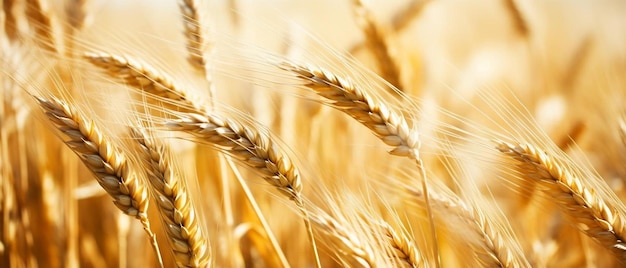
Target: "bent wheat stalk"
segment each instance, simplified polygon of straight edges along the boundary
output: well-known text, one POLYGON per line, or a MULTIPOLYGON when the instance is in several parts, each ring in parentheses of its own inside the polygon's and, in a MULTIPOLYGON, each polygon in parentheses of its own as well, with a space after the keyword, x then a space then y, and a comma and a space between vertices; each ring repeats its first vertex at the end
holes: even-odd
POLYGON ((529 144, 514 144, 498 141, 496 148, 501 152, 511 157, 518 162, 519 167, 526 179, 538 180, 547 187, 543 190, 551 196, 563 212, 570 217, 573 223, 584 233, 612 252, 622 263, 626 263, 626 244, 624 239, 626 234, 626 219, 616 207, 623 204, 614 204, 596 194, 596 190, 589 188, 583 183, 582 179, 578 177, 564 165, 543 151, 529 144))
POLYGON ((78 155, 81 160, 92 173, 99 184, 114 200, 114 204, 124 213, 138 219, 151 240, 161 266, 162 262, 155 236, 152 232, 147 214, 148 204, 148 194, 137 178, 131 171, 126 159, 102 133, 93 122, 83 117, 79 112, 63 101, 53 98, 47 99, 35 97, 37 102, 54 126, 66 137, 65 144, 78 155))
POLYGON ((419 154, 420 142, 418 132, 411 129, 403 116, 387 108, 382 102, 378 102, 368 94, 355 86, 351 81, 340 78, 325 70, 284 62, 279 67, 284 70, 294 73, 299 78, 306 81, 305 86, 311 89, 321 96, 331 101, 331 106, 349 115, 368 128, 380 139, 388 145, 394 147, 389 153, 393 155, 403 156, 415 161, 422 176, 424 198, 429 216, 431 232, 433 236, 433 249, 435 258, 439 258, 437 236, 431 209, 428 198, 427 179, 423 162, 419 154))
POLYGON ((140 146, 142 152, 141 157, 146 168, 147 177, 154 194, 171 246, 178 267, 205 267, 210 261, 210 250, 208 242, 199 224, 196 211, 183 183, 178 179, 180 175, 172 168, 168 157, 170 156, 168 147, 145 133, 131 128, 131 136, 140 146))

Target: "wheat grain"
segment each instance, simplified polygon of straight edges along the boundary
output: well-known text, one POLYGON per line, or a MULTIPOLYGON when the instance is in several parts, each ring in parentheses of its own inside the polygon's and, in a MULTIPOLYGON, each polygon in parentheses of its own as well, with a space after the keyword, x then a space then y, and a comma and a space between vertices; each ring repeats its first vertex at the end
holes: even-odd
POLYGON ((626 261, 626 244, 624 240, 626 230, 624 225, 626 221, 623 214, 613 209, 617 204, 612 204, 602 198, 592 189, 588 188, 583 181, 565 166, 545 152, 529 144, 519 144, 515 145, 498 140, 497 145, 498 150, 518 161, 519 167, 527 179, 539 180, 543 185, 547 186, 544 190, 557 204, 565 214, 569 216, 579 229, 608 249, 622 262, 626 261))
POLYGON ((260 172, 266 182, 275 187, 281 193, 294 201, 302 214, 314 253, 317 267, 321 266, 316 247, 309 216, 302 197, 302 186, 299 172, 290 159, 279 150, 269 137, 263 134, 252 126, 236 121, 231 118, 224 118, 215 114, 208 114, 203 115, 191 113, 181 115, 182 119, 169 121, 165 124, 170 129, 185 132, 200 139, 199 143, 208 142, 252 168, 260 172))
POLYGON ((149 184, 154 191, 161 217, 164 223, 166 232, 169 237, 171 248, 174 253, 177 265, 181 267, 205 267, 210 261, 210 249, 206 238, 198 222, 197 213, 187 192, 185 185, 179 179, 179 175, 172 167, 169 159, 170 155, 168 147, 155 138, 154 138, 131 127, 131 137, 141 146, 141 156, 144 162, 149 184))
MULTIPOLYGON (((260 168, 270 184, 283 189, 290 198, 295 198, 301 191, 300 177, 298 173, 291 164, 265 136, 249 127, 235 121, 213 114, 205 116, 201 115, 207 110, 197 108, 196 113, 180 114, 183 119, 169 122, 168 126, 173 129, 185 131, 222 148, 231 148, 225 151, 232 154, 238 159, 255 168, 260 168), (268 167, 263 161, 268 161, 268 167), (271 176, 278 176, 276 179, 271 176)), ((118 77, 122 79, 128 84, 144 91, 176 101, 181 102, 186 105, 195 107, 199 106, 186 97, 184 91, 173 84, 169 78, 158 75, 149 68, 144 67, 123 57, 106 54, 94 54, 90 53, 85 55, 95 65, 107 70, 108 74, 113 77, 118 77)))

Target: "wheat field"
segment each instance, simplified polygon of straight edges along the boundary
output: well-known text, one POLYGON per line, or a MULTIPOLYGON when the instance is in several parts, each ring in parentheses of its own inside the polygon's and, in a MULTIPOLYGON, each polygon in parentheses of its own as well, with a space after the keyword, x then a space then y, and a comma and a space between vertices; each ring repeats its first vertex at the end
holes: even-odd
POLYGON ((136 0, 3 0, 0 16, 0 82, 0 267, 624 267, 626 256, 626 2, 618 0, 471 0, 316 1, 286 0, 136 0))

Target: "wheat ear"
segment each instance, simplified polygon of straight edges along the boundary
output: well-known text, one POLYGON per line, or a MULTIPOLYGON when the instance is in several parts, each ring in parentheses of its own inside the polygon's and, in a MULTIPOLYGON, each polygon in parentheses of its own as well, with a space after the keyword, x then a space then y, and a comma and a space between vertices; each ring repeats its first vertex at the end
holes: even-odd
POLYGON ((184 33, 187 43, 186 47, 188 52, 188 61, 196 71, 203 75, 204 79, 209 90, 208 91, 209 98, 213 105, 215 90, 212 74, 209 68, 207 56, 210 49, 210 45, 207 39, 204 19, 201 15, 198 8, 199 2, 196 0, 179 0, 179 8, 183 17, 184 33))
POLYGON ((622 263, 626 262, 626 245, 624 238, 626 233, 624 216, 614 208, 616 204, 612 204, 598 195, 594 189, 590 188, 583 183, 582 179, 578 177, 564 165, 543 151, 529 144, 520 144, 514 145, 509 143, 498 141, 497 146, 498 150, 516 160, 525 178, 538 180, 545 186, 544 190, 557 204, 564 213, 569 216, 581 231, 611 251, 622 263))
POLYGON ((355 10, 359 24, 365 36, 365 41, 366 45, 372 53, 377 61, 381 77, 391 84, 396 87, 400 87, 400 73, 394 60, 390 53, 389 46, 387 42, 387 37, 372 15, 370 11, 363 5, 362 0, 353 0, 355 10))
POLYGON ((272 142, 267 136, 261 134, 254 128, 226 118, 216 115, 204 115, 191 113, 181 114, 181 119, 169 121, 166 124, 169 129, 185 132, 199 138, 201 142, 207 142, 223 150, 223 152, 231 155, 261 173, 266 181, 275 187, 283 194, 293 200, 301 200, 301 196, 302 187, 299 173, 289 160, 272 142))
MULTIPOLYGON (((326 215, 321 214, 311 216, 311 221, 318 231, 326 235, 328 239, 324 240, 330 246, 334 246, 333 249, 340 259, 344 261, 342 257, 343 256, 350 258, 362 267, 376 267, 376 259, 374 254, 369 247, 361 242, 358 235, 350 232, 334 219, 326 215)), ((350 264, 346 264, 346 266, 350 266, 350 264)))
POLYGON ((202 24, 200 18, 198 7, 198 1, 194 0, 179 0, 179 7, 182 13, 184 29, 184 33, 187 42, 188 60, 193 67, 203 72, 206 65, 206 59, 204 55, 207 45, 207 41, 202 31, 202 24))
MULTIPOLYGON (((467 223, 469 230, 475 234, 480 240, 482 248, 473 250, 478 260, 484 266, 511 267, 525 267, 524 262, 520 257, 512 252, 505 240, 498 230, 492 226, 480 209, 469 206, 464 202, 458 198, 438 193, 435 191, 431 191, 430 199, 434 207, 441 213, 445 215, 455 215, 467 223)), ((418 188, 411 188, 407 190, 420 201, 423 194, 418 188)), ((449 226, 453 228, 458 228, 458 226, 449 226)))
POLYGON ((101 187, 114 199, 114 203, 123 213, 136 218, 140 221, 151 240, 161 266, 162 262, 155 236, 152 232, 147 214, 148 202, 148 196, 145 189, 131 171, 126 158, 108 140, 96 126, 93 121, 88 120, 68 104, 54 98, 47 99, 36 97, 37 102, 54 126, 68 139, 63 142, 73 151, 77 154, 86 167, 90 170, 101 187))
POLYGON ((392 255, 393 258, 398 260, 403 266, 415 268, 420 267, 428 267, 427 263, 423 259, 421 255, 413 243, 404 233, 398 233, 386 222, 381 222, 380 225, 382 227, 387 244, 391 246, 393 250, 392 255))
POLYGON ((524 37, 528 37, 530 33, 529 26, 523 14, 520 10, 518 4, 515 0, 504 0, 505 7, 510 14, 512 19, 513 24, 517 32, 524 37))
POLYGON ((43 2, 40 0, 26 0, 26 17, 31 26, 35 32, 35 39, 37 44, 42 48, 51 52, 57 52, 56 44, 53 33, 53 29, 52 18, 47 10, 44 9, 43 2))
POLYGON ((411 129, 403 116, 391 110, 381 102, 377 101, 368 94, 358 88, 349 81, 336 76, 328 71, 285 62, 278 66, 284 70, 294 73, 301 79, 306 80, 305 86, 311 89, 321 96, 331 101, 331 106, 349 115, 368 128, 380 139, 388 145, 394 147, 389 153, 394 155, 407 157, 416 162, 423 178, 422 183, 425 203, 428 211, 433 238, 433 245, 434 256, 438 258, 438 245, 435 226, 428 199, 427 178, 423 162, 419 155, 420 142, 418 132, 411 129))
POLYGON ((17 18, 14 14, 14 12, 16 1, 10 0, 3 0, 2 5, 4 16, 4 32, 9 41, 14 41, 18 40, 19 36, 19 32, 17 24, 17 18))
POLYGON ((176 86, 171 78, 148 66, 145 66, 129 57, 121 56, 103 52, 88 52, 83 55, 89 62, 105 71, 111 77, 127 85, 150 93, 164 98, 176 101, 183 101, 187 104, 194 106, 188 99, 187 95, 183 90, 176 86))
POLYGON ((77 30, 82 29, 86 21, 87 15, 86 6, 89 0, 70 0, 72 1, 67 1, 65 9, 66 16, 69 23, 73 28, 77 30))
POLYGON ((158 140, 131 127, 131 137, 140 145, 142 158, 150 187, 154 194, 158 208, 176 260, 177 267, 205 267, 210 261, 210 250, 208 242, 199 224, 196 211, 183 183, 179 179, 180 175, 172 168, 169 159, 169 148, 158 140))

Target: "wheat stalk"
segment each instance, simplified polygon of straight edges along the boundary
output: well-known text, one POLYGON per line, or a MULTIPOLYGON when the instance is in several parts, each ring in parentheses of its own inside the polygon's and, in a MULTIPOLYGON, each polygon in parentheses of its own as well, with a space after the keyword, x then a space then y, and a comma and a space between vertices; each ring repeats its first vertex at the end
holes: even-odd
POLYGON ((142 158, 150 187, 153 191, 160 214, 166 228, 165 229, 178 267, 205 267, 210 261, 210 250, 208 242, 199 225, 196 211, 186 189, 185 184, 180 181, 180 176, 172 167, 169 159, 170 155, 168 147, 155 138, 151 138, 148 134, 131 128, 131 137, 140 145, 142 158))
POLYGON ((624 216, 613 207, 623 204, 613 204, 599 196, 594 190, 585 185, 582 179, 578 177, 566 166, 543 151, 529 144, 519 144, 515 145, 498 140, 496 149, 518 161, 518 165, 526 178, 538 180, 547 187, 544 190, 557 204, 565 214, 569 216, 580 230, 612 252, 622 262, 626 262, 626 244, 624 240, 626 232, 624 216))
MULTIPOLYGON (((221 148, 228 148, 225 152, 234 156, 248 165, 261 170, 270 184, 277 187, 291 199, 295 199, 301 192, 301 184, 299 174, 286 157, 282 156, 277 147, 273 145, 269 139, 251 127, 230 119, 225 118, 213 113, 207 113, 205 109, 196 108, 196 113, 182 113, 178 115, 183 119, 166 123, 171 129, 184 131, 221 148), (264 161, 268 161, 266 167, 264 161), (278 176, 276 179, 271 176, 278 176)), ((174 101, 178 101, 187 106, 198 107, 196 103, 189 100, 182 89, 178 87, 168 78, 127 58, 103 53, 96 54, 88 53, 84 56, 97 66, 105 69, 110 76, 120 78, 128 84, 146 92, 167 98, 174 101)))
POLYGON ((64 142, 72 151, 76 153, 84 164, 92 173, 99 184, 114 200, 116 207, 124 213, 138 219, 151 239, 161 266, 162 263, 155 237, 151 230, 150 223, 147 216, 148 200, 147 192, 135 175, 131 173, 129 165, 126 159, 103 134, 97 127, 94 122, 86 119, 74 108, 62 101, 54 98, 47 99, 35 97, 38 103, 48 118, 61 133, 67 138, 64 142))

